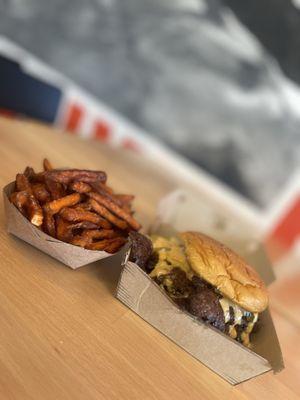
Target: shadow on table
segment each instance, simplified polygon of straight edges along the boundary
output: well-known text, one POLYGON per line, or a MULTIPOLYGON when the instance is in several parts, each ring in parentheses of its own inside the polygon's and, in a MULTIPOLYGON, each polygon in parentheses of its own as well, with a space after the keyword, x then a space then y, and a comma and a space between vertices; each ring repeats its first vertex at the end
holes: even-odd
POLYGON ((97 277, 107 288, 109 292, 113 295, 115 295, 115 293, 122 268, 122 261, 125 254, 126 248, 119 253, 113 256, 99 261, 93 264, 94 273, 97 277))

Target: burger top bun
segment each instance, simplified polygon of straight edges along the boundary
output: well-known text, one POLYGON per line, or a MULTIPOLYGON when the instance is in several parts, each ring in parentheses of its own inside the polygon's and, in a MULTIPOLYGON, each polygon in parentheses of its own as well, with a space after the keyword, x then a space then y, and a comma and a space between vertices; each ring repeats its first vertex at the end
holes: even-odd
POLYGON ((243 259, 227 247, 215 240, 203 234, 195 232, 184 232, 179 234, 184 242, 186 255, 190 265, 196 274, 215 287, 226 297, 248 311, 260 313, 268 307, 268 294, 264 283, 254 269, 247 264, 243 259))

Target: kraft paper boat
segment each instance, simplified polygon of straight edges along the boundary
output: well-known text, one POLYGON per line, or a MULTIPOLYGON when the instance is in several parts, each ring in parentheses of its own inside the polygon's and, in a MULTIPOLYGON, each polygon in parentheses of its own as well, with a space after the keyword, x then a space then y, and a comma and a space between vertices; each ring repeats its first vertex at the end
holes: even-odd
MULTIPOLYGON (((269 309, 260 314, 260 328, 257 333, 252 335, 252 346, 251 350, 212 327, 196 319, 179 308, 155 282, 140 268, 132 262, 128 261, 130 248, 123 262, 123 269, 119 281, 116 293, 117 298, 146 321, 216 373, 233 385, 237 384, 271 370, 278 372, 284 368, 280 347, 269 309)), ((209 205, 201 203, 186 193, 176 192, 167 197, 160 203, 157 220, 151 232, 168 236, 174 234, 174 228, 182 231, 191 229, 204 232, 222 241, 244 257, 259 273, 267 285, 271 284, 275 278, 271 267, 262 246, 246 238, 241 238, 238 232, 231 231, 230 236, 215 224, 216 213, 207 213, 209 205), (198 222, 194 215, 199 215, 198 222), (207 217, 214 214, 214 219, 207 217)))
POLYGON ((24 217, 14 205, 9 201, 9 197, 14 188, 14 182, 13 182, 4 187, 3 192, 7 226, 7 231, 12 234, 51 256, 71 268, 74 269, 84 266, 96 261, 110 257, 114 255, 103 251, 88 250, 59 240, 48 235, 40 230, 24 217))

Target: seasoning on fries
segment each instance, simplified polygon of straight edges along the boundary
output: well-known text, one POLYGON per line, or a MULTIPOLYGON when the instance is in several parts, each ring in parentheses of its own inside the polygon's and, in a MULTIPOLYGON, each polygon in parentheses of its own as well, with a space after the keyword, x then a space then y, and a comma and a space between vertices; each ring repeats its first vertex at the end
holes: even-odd
POLYGON ((130 194, 115 194, 112 188, 106 185, 107 177, 105 171, 94 171, 74 169, 54 169, 52 165, 48 159, 44 159, 43 164, 44 171, 36 173, 32 167, 26 167, 24 173, 16 175, 15 190, 10 196, 10 200, 21 213, 34 225, 49 235, 62 241, 91 250, 100 250, 115 254, 126 242, 130 231, 138 231, 141 226, 133 217, 132 203, 134 196, 130 194))

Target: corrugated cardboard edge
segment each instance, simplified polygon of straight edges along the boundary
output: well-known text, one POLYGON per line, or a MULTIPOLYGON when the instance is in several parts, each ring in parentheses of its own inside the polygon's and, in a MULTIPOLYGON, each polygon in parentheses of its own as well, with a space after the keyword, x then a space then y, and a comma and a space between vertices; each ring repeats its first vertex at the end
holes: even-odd
POLYGON ((76 269, 102 259, 116 255, 103 251, 97 251, 89 250, 60 241, 46 234, 30 223, 9 200, 9 196, 14 188, 14 181, 4 187, 3 192, 4 205, 6 218, 7 231, 17 237, 28 243, 54 258, 60 261, 72 269, 76 269))
POLYGON ((151 278, 134 263, 126 261, 118 283, 116 294, 118 299, 142 318, 198 360, 200 361, 231 384, 235 385, 271 370, 272 368, 268 361, 210 326, 197 320, 187 313, 179 309, 178 307, 151 278), (230 351, 230 357, 227 356, 230 351))

